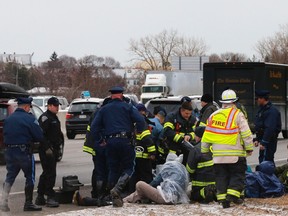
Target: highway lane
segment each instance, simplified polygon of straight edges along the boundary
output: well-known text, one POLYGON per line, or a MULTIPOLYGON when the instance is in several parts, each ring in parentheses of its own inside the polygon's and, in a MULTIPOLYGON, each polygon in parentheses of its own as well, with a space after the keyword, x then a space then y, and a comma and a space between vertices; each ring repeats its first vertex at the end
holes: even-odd
MULTIPOLYGON (((275 154, 275 160, 276 166, 282 165, 286 163, 287 163, 288 155, 288 151, 287 147, 288 141, 287 139, 279 138, 278 141, 277 150, 275 154)), ((252 156, 248 157, 247 156, 247 161, 248 165, 250 165, 253 169, 258 163, 259 165, 258 158, 259 152, 259 148, 255 148, 254 146, 254 150, 252 156)))
MULTIPOLYGON (((74 140, 65 139, 64 154, 63 159, 57 165, 57 177, 55 187, 62 187, 62 177, 69 175, 77 175, 81 183, 87 184, 91 184, 91 175, 93 167, 92 159, 91 155, 82 151, 82 147, 84 142, 84 136, 77 135, 74 140)), ((16 179, 11 191, 13 193, 22 192, 25 184, 25 180, 23 172, 20 172, 16 179)), ((35 154, 36 168, 36 183, 35 190, 38 183, 39 177, 42 171, 42 170, 38 154, 35 154)), ((6 166, 0 166, 0 186, 4 182, 6 173, 6 166)))
MULTIPOLYGON (((65 141, 64 156, 61 162, 58 163, 57 168, 57 178, 56 182, 55 187, 62 187, 62 177, 69 175, 78 175, 80 182, 87 185, 91 183, 91 175, 93 167, 92 156, 82 151, 82 147, 84 140, 84 136, 77 135, 75 140, 70 140, 66 139, 65 141)), ((287 146, 288 140, 280 139, 279 138, 277 151, 275 157, 276 164, 283 164, 287 162, 288 155, 288 151, 287 146)), ((18 176, 14 184, 11 192, 22 192, 24 187, 25 182, 23 173, 21 172, 18 176)), ((258 163, 258 148, 254 148, 254 152, 251 156, 247 158, 248 163, 253 167, 258 163)), ((35 157, 36 161, 36 186, 40 175, 42 170, 38 155, 36 153, 35 157)), ((0 166, 0 184, 5 180, 6 170, 5 166, 0 166)))
MULTIPOLYGON (((64 155, 63 160, 58 164, 57 169, 57 176, 56 187, 62 187, 62 177, 68 175, 78 175, 80 182, 86 185, 85 187, 81 187, 81 193, 89 196, 91 189, 91 174, 93 167, 92 160, 90 155, 82 151, 82 147, 84 140, 84 136, 80 136, 78 135, 75 140, 65 140, 65 144, 64 155)), ((6 214, 0 212, 0 215, 31 215, 29 216, 39 215, 39 213, 23 212, 24 196, 23 190, 25 183, 25 179, 22 171, 18 176, 12 189, 9 204, 10 202, 11 212, 6 214)), ((287 146, 288 140, 279 139, 278 144, 278 148, 277 152, 275 156, 276 164, 283 164, 287 162, 288 154, 287 146)), ((59 212, 63 212, 71 210, 75 210, 83 208, 72 204, 67 204, 65 205, 61 205, 58 209, 44 207, 41 213, 42 215, 51 214, 59 212)), ((258 165, 258 150, 256 147, 252 156, 247 159, 249 164, 254 168, 257 163, 258 165)), ((38 156, 35 154, 37 163, 36 164, 36 185, 37 187, 39 176, 41 173, 41 167, 38 156)), ((6 171, 5 166, 0 166, 0 186, 5 179, 6 171)), ((37 193, 34 193, 34 201, 37 193)), ((0 187, 0 194, 2 191, 0 187)), ((35 190, 37 189, 35 186, 35 190)))

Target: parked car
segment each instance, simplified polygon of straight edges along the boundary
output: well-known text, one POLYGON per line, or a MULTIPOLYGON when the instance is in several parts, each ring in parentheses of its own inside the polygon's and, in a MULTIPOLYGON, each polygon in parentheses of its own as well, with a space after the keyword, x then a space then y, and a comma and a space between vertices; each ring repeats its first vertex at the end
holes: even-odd
MULTIPOLYGON (((15 99, 0 99, 0 164, 5 164, 4 151, 5 147, 3 141, 3 124, 5 119, 15 111, 17 107, 17 103, 15 99)), ((41 108, 37 105, 34 103, 32 103, 32 107, 30 110, 30 112, 34 115, 37 120, 43 112, 41 108)), ((62 160, 64 147, 64 142, 60 147, 60 149, 59 156, 57 160, 60 161, 62 160)), ((39 143, 34 143, 34 153, 38 153, 38 151, 39 143)))
MULTIPOLYGON (((33 102, 39 106, 44 112, 47 110, 47 103, 48 99, 52 97, 52 95, 47 95, 43 96, 33 96, 33 102)), ((57 97, 59 101, 61 104, 59 108, 59 110, 65 110, 69 105, 68 101, 65 97, 61 96, 54 96, 57 97)))
MULTIPOLYGON (((155 98, 148 101, 145 105, 148 111, 152 113, 153 113, 154 107, 159 106, 163 107, 166 110, 167 114, 174 111, 178 110, 181 105, 181 102, 182 96, 170 96, 172 97, 167 97, 155 98)), ((200 102, 201 96, 196 95, 198 96, 189 96, 192 100, 193 115, 197 117, 198 117, 199 110, 202 108, 201 105, 201 100, 200 102)))
POLYGON ((124 97, 130 98, 130 100, 131 100, 136 104, 140 103, 139 102, 139 101, 138 97, 134 94, 124 94, 124 97))
POLYGON ((77 98, 72 101, 69 107, 68 111, 66 115, 66 134, 68 139, 74 139, 77 134, 85 134, 87 129, 87 125, 88 125, 91 114, 98 109, 101 105, 104 99, 100 98, 77 98))

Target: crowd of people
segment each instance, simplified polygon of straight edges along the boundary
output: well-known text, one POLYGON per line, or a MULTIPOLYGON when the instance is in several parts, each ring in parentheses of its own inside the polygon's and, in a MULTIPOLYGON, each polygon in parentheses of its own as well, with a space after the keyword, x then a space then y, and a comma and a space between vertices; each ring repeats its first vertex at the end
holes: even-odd
POLYGON ((246 157, 252 154, 254 146, 260 146, 259 163, 263 161, 270 161, 274 167, 274 155, 277 143, 277 137, 281 129, 281 120, 279 111, 269 102, 269 92, 264 90, 255 92, 259 109, 255 123, 256 138, 253 139, 252 133, 248 124, 246 108, 240 102, 234 90, 227 89, 222 93, 220 110, 213 102, 213 97, 209 94, 204 94, 201 98, 201 105, 200 116, 195 116, 192 107, 190 98, 186 96, 182 98, 181 105, 177 111, 168 114, 162 106, 155 107, 153 113, 149 113, 143 104, 133 104, 123 98, 123 88, 115 87, 110 90, 111 94, 110 102, 104 104, 96 113, 91 122, 87 136, 94 136, 90 145, 86 136, 85 149, 92 146, 102 163, 96 163, 93 173, 95 179, 101 179, 102 190, 97 189, 97 183, 92 181, 92 198, 87 197, 83 198, 77 190, 74 196, 74 202, 79 205, 95 205, 99 206, 111 204, 116 207, 122 207, 124 202, 152 202, 164 204, 188 203, 188 198, 193 202, 208 203, 214 201, 221 203, 224 209, 230 207, 231 203, 240 204, 244 202, 247 165, 246 157), (186 197, 188 184, 185 183, 190 181, 192 188, 186 197), (97 150, 100 145, 104 149, 99 156, 97 150), (93 196, 93 191, 97 191, 97 196, 93 196), (107 173, 106 178, 101 174, 103 172, 107 173), (97 165, 101 166, 97 172, 97 165))
MULTIPOLYGON (((228 208, 232 204, 243 204, 245 195, 245 185, 249 184, 247 176, 247 164, 246 157, 252 154, 254 146, 259 146, 259 164, 270 162, 269 166, 275 169, 274 156, 276 151, 278 134, 281 130, 281 122, 280 113, 269 100, 269 92, 264 90, 255 92, 259 109, 255 122, 255 128, 256 138, 253 138, 247 119, 247 112, 234 91, 230 89, 223 90, 220 102, 223 106, 219 109, 213 102, 213 97, 209 94, 204 94, 201 98, 201 105, 200 116, 194 116, 191 99, 186 96, 182 98, 180 108, 174 112, 168 114, 162 106, 155 107, 153 113, 149 113, 143 104, 135 104, 130 100, 124 97, 122 87, 114 87, 110 89, 111 96, 106 98, 100 108, 96 110, 91 117, 87 130, 83 151, 91 154, 94 167, 92 174, 92 186, 91 197, 82 197, 79 191, 75 192, 73 199, 75 204, 85 206, 98 206, 112 205, 116 207, 122 207, 124 202, 141 203, 177 204, 193 202, 208 203, 215 201, 220 203, 224 208, 228 208), (189 183, 192 187, 188 193, 189 183)), ((2 211, 9 211, 8 202, 8 195, 16 177, 22 168, 26 178, 24 211, 42 210, 38 205, 45 205, 49 207, 59 207, 53 188, 56 176, 57 149, 63 140, 63 135, 60 129, 60 123, 56 115, 60 102, 53 97, 48 100, 48 110, 37 120, 32 116, 28 114, 31 103, 31 98, 19 98, 17 111, 6 119, 4 125, 4 142, 6 146, 7 176, 4 184, 0 207, 2 211), (41 141, 39 152, 41 163, 43 169, 38 186, 36 205, 32 201, 32 196, 35 180, 34 159, 30 149, 31 142, 41 141)), ((272 176, 268 181, 276 182, 272 176)), ((251 186, 247 193, 251 195, 251 186)))

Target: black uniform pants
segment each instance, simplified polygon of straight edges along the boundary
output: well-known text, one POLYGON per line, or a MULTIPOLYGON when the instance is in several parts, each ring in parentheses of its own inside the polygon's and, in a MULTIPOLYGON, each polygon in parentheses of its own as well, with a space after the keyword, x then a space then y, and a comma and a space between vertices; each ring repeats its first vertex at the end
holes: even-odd
POLYGON ((54 185, 55 187, 56 175, 56 165, 57 163, 56 158, 54 154, 50 156, 51 155, 47 156, 44 149, 39 149, 39 155, 42 168, 42 173, 40 176, 38 186, 38 191, 37 191, 39 195, 44 195, 44 194, 50 197, 54 197, 55 196, 55 192, 53 189, 54 185))
POLYGON ((135 171, 132 176, 129 182, 129 192, 134 192, 136 188, 135 187, 137 182, 139 181, 143 181, 147 183, 148 184, 153 180, 152 167, 152 161, 149 159, 140 158, 136 158, 135 160, 136 164, 135 167, 135 171))
POLYGON ((231 195, 236 197, 239 198, 241 193, 244 189, 245 176, 245 172, 247 168, 247 164, 246 159, 245 157, 239 157, 238 161, 236 163, 232 164, 214 164, 214 168, 216 177, 217 199, 218 201, 222 201, 226 200, 226 195, 231 195))
POLYGON ((259 158, 259 164, 264 161, 272 161, 274 164, 274 155, 277 149, 277 137, 271 140, 271 142, 265 146, 265 150, 259 150, 259 155, 258 160, 259 158))

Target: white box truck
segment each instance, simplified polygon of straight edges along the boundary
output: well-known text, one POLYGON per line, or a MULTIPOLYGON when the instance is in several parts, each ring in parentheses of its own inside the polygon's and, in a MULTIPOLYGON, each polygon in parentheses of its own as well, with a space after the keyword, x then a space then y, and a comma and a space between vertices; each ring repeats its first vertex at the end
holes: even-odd
POLYGON ((145 104, 148 101, 153 98, 165 97, 169 96, 192 95, 202 95, 203 91, 203 71, 150 71, 146 76, 145 84, 142 86, 140 100, 141 98, 141 103, 145 104))

